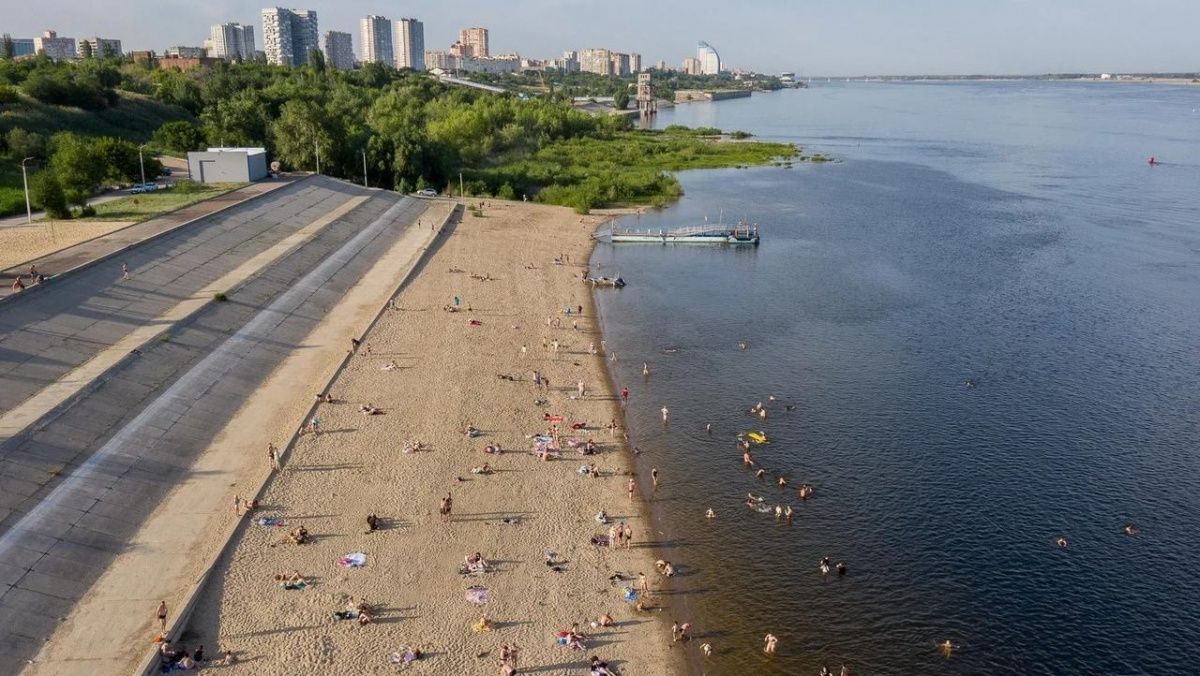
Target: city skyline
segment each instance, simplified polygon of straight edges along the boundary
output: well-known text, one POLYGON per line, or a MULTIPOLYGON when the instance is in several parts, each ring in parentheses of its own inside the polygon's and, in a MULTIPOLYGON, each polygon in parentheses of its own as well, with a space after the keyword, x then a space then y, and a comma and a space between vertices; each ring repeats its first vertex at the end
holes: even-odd
MULTIPOLYGON (((769 72, 788 71, 816 75, 965 74, 1034 74, 1058 72, 1139 72, 1200 70, 1200 59, 1190 27, 1200 18, 1200 7, 1183 0, 1147 0, 1134 12, 1115 0, 1063 0, 1052 7, 1028 0, 982 5, 949 5, 941 0, 917 0, 902 7, 865 1, 856 6, 817 0, 803 4, 764 0, 731 16, 726 6, 703 0, 687 3, 687 11, 676 11, 683 2, 648 6, 623 0, 597 5, 546 0, 523 0, 519 6, 498 9, 467 2, 414 0, 398 7, 374 0, 305 3, 320 15, 321 31, 351 32, 357 58, 362 58, 358 21, 368 14, 415 17, 425 23, 425 49, 444 49, 454 43, 462 27, 488 27, 492 53, 518 53, 529 58, 548 58, 567 50, 594 47, 642 53, 647 64, 662 59, 675 68, 695 52, 696 41, 707 41, 720 51, 724 66, 769 72)), ((16 38, 33 38, 48 28, 71 37, 99 35, 121 40, 126 50, 152 49, 160 52, 171 45, 200 45, 213 24, 236 22, 260 27, 260 12, 272 4, 242 0, 219 0, 164 9, 162 2, 129 0, 118 5, 105 1, 82 6, 68 0, 43 0, 34 13, 10 0, 0 0, 0 14, 9 19, 0 29, 16 38)))

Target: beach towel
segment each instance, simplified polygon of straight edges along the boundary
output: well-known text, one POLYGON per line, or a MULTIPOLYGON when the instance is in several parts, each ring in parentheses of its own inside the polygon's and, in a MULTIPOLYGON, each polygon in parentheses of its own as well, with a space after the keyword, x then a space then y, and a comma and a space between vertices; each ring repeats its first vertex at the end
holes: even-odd
POLYGON ((477 605, 485 605, 490 600, 490 591, 486 588, 479 586, 468 587, 465 593, 465 600, 469 603, 477 605))
POLYGON ((257 525, 268 527, 282 527, 284 524, 282 518, 272 517, 261 517, 256 520, 257 525))
POLYGON ((631 603, 636 602, 637 598, 637 591, 632 587, 625 587, 623 590, 623 597, 626 602, 631 603))
POLYGON ((307 583, 303 581, 298 582, 284 582, 280 583, 281 587, 286 590, 301 590, 306 589, 307 583))
POLYGON ((468 322, 472 326, 481 326, 482 322, 481 321, 476 319, 473 319, 468 322))
POLYGON ((416 660, 418 657, 417 653, 411 649, 404 649, 391 653, 388 657, 388 662, 392 664, 402 664, 407 665, 416 660))
POLYGON ((592 536, 590 540, 593 545, 601 547, 605 547, 609 546, 609 538, 604 535, 598 535, 596 536, 592 536))
POLYGON ((365 565, 367 558, 366 553, 355 552, 346 555, 339 558, 338 565, 342 567, 353 568, 361 567, 365 565))

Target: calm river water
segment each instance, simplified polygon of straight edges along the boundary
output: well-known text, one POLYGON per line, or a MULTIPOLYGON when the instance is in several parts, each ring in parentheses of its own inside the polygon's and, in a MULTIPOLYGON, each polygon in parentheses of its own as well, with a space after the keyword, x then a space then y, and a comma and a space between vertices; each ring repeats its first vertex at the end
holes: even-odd
POLYGON ((631 391, 627 421, 643 473, 657 466, 665 483, 653 497, 667 557, 684 569, 668 601, 671 614, 690 621, 717 652, 702 667, 711 674, 812 674, 848 663, 856 674, 1070 674, 1195 673, 1200 653, 1200 88, 1048 83, 832 84, 714 104, 693 104, 660 114, 658 122, 740 129, 835 156, 841 163, 681 174, 686 196, 672 208, 641 217, 643 227, 687 225, 723 216, 760 222, 765 234, 759 249, 601 245, 592 261, 629 281, 629 288, 598 293, 608 347, 619 355, 613 378, 631 391), (784 491, 742 469, 733 435, 761 428, 771 441, 753 451, 771 479, 784 474, 793 484, 784 491), (747 491, 797 510, 791 526, 742 506, 747 491), (823 579, 816 566, 823 555, 847 562, 848 576, 823 579), (767 631, 780 637, 779 654, 769 659, 760 652, 767 631), (802 504, 791 489, 803 481, 815 486, 815 497, 802 504), (775 396, 763 423, 744 411, 775 396), (960 647, 947 660, 934 644, 947 638, 960 647), (671 409, 669 428, 658 420, 663 404, 671 409))

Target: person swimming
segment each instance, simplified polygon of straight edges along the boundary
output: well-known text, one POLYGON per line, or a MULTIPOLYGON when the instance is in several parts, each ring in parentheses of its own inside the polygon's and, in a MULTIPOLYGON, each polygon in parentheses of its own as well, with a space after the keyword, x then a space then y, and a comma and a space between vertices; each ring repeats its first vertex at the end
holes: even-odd
POLYGON ((1128 523, 1123 527, 1122 531, 1125 535, 1130 536, 1136 535, 1138 531, 1136 527, 1132 523, 1128 523))
POLYGON ((715 517, 715 513, 713 509, 712 508, 708 508, 705 514, 706 518, 709 519, 714 519, 715 517))
POLYGON ((1060 548, 1065 549, 1068 544, 1066 537, 1060 536, 1054 540, 1055 544, 1060 548))
POLYGON ((843 561, 838 561, 835 567, 837 572, 839 576, 844 576, 847 572, 847 568, 843 561))

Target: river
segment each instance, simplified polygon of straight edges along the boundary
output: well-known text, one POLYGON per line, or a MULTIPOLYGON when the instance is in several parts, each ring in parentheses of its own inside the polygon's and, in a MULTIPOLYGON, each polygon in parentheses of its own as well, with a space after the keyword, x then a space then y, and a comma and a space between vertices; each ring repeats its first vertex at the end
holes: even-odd
POLYGON ((602 244, 592 258, 601 273, 620 273, 630 286, 597 293, 617 387, 630 387, 627 421, 642 475, 657 466, 664 484, 651 497, 665 556, 681 569, 666 600, 668 614, 695 623, 699 643, 709 642, 716 653, 695 663, 712 674, 817 674, 822 664, 862 674, 1097 673, 1191 673, 1200 657, 1200 299, 1200 87, 1028 82, 979 83, 833 83, 712 104, 690 104, 660 113, 658 122, 743 130, 838 158, 836 163, 693 172, 679 175, 686 194, 675 206, 640 217, 643 228, 743 218, 761 224, 764 239, 758 249, 602 244), (749 429, 765 431, 770 443, 752 448, 767 481, 744 469, 734 436, 749 429), (791 525, 742 506, 749 491, 796 510, 791 525), (823 556, 846 562, 848 574, 822 577, 816 564, 823 556), (778 655, 761 653, 767 631, 780 637, 778 655), (769 413, 761 422, 745 412, 761 400, 769 413), (800 502, 793 488, 812 483, 815 496, 800 502), (936 647, 945 639, 958 646, 948 659, 936 647))

